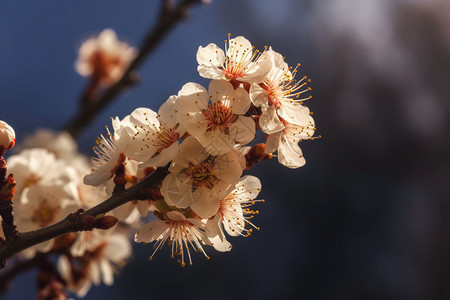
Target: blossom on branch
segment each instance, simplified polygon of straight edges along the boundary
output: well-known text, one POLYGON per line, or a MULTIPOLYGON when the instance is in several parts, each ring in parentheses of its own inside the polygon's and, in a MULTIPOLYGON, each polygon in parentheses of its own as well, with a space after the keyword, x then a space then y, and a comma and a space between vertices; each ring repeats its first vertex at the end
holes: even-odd
POLYGON ((229 34, 229 39, 225 43, 225 52, 215 44, 211 43, 204 47, 200 46, 197 52, 198 71, 200 76, 211 79, 221 79, 231 81, 235 83, 242 82, 261 82, 265 75, 270 70, 270 63, 266 58, 261 56, 259 51, 255 50, 249 41, 245 38, 241 36, 231 39, 229 34))
POLYGON ((217 211, 219 207, 221 198, 226 195, 232 190, 242 174, 243 168, 240 162, 242 154, 237 151, 233 150, 218 156, 211 156, 195 137, 187 137, 180 146, 179 153, 175 157, 169 169, 170 173, 162 182, 161 192, 167 204, 179 208, 185 208, 189 207, 199 216, 206 219, 214 215, 217 211))
POLYGON ((307 120, 303 126, 291 124, 281 119, 285 128, 278 132, 269 135, 267 140, 266 147, 267 154, 277 151, 278 161, 285 166, 291 168, 297 168, 302 166, 306 163, 301 150, 298 144, 300 141, 308 139, 314 139, 312 136, 315 130, 313 118, 308 114, 309 119, 304 118, 307 120))
POLYGON ((168 211, 165 215, 163 220, 157 220, 142 226, 135 236, 135 241, 142 243, 150 243, 154 241, 157 241, 154 246, 154 251, 148 260, 152 260, 157 250, 161 249, 167 241, 172 250, 171 253, 173 259, 176 256, 182 256, 178 261, 182 266, 185 266, 185 257, 187 256, 191 266, 192 262, 190 248, 203 253, 208 260, 209 258, 205 252, 202 245, 208 241, 203 228, 204 226, 197 218, 188 218, 179 211, 168 211))
POLYGON ((72 256, 61 255, 58 261, 58 269, 67 283, 69 290, 76 292, 79 297, 84 297, 90 288, 92 284, 98 285, 102 282, 108 285, 112 285, 114 281, 113 276, 117 269, 116 268, 124 265, 131 255, 132 250, 129 240, 125 234, 117 231, 106 233, 94 230, 94 231, 80 233, 72 248, 72 256))
POLYGON ((246 144, 252 141, 255 135, 255 124, 252 118, 244 115, 248 110, 251 104, 249 96, 245 89, 240 87, 235 89, 228 81, 222 80, 212 80, 209 86, 209 93, 200 85, 193 83, 185 84, 179 93, 179 97, 176 108, 181 117, 183 125, 189 133, 197 138, 200 143, 204 146, 211 155, 218 155, 223 154, 233 149, 236 143, 241 144, 246 144))
POLYGON ((129 144, 125 151, 126 156, 137 161, 143 162, 140 167, 158 167, 163 166, 170 162, 178 151, 178 142, 180 137, 184 135, 185 131, 184 127, 180 125, 180 120, 179 115, 176 109, 177 96, 171 96, 159 109, 158 114, 147 108, 138 108, 132 112, 129 118, 130 122, 126 129, 129 144))
POLYGON ((284 128, 283 122, 279 119, 282 118, 291 124, 304 125, 309 118, 305 118, 309 113, 309 109, 302 105, 304 101, 310 99, 311 96, 301 98, 301 95, 311 90, 303 87, 308 83, 306 76, 297 81, 295 78, 299 64, 293 71, 284 60, 282 55, 270 49, 264 54, 272 64, 272 67, 262 82, 255 82, 251 85, 249 94, 255 106, 261 108, 262 112, 259 122, 261 128, 265 133, 269 134, 280 131, 284 128))
MULTIPOLYGON (((19 201, 15 201, 16 209, 16 223, 19 230, 25 232, 39 229, 55 223, 61 220, 71 213, 78 210, 80 207, 79 196, 75 185, 70 183, 65 184, 35 185, 25 188, 19 201)), ((26 249, 23 253, 26 257, 33 257, 37 251, 42 252, 46 252, 50 251, 54 244, 54 240, 48 240, 31 248, 26 249)))
POLYGON ((14 147, 15 141, 15 132, 13 128, 5 122, 0 120, 0 153, 5 150, 12 149, 10 148, 14 147), (1 149, 2 147, 3 149, 2 151, 1 149))
POLYGON ((79 50, 79 55, 75 65, 75 67, 79 74, 83 76, 91 76, 93 80, 105 86, 111 85, 120 79, 137 53, 135 49, 124 42, 119 41, 115 32, 110 29, 106 29, 100 33, 98 37, 94 37, 89 39, 82 44, 79 50))
POLYGON ((102 133, 96 140, 97 147, 96 145, 93 149, 97 157, 91 157, 92 172, 84 177, 84 183, 94 186, 98 186, 103 184, 112 177, 120 164, 125 161, 126 157, 123 153, 127 145, 128 138, 126 138, 127 134, 125 128, 130 126, 129 123, 129 115, 121 121, 118 117, 112 119, 112 123, 115 134, 111 134, 107 126, 106 128, 107 132, 106 138, 102 133))

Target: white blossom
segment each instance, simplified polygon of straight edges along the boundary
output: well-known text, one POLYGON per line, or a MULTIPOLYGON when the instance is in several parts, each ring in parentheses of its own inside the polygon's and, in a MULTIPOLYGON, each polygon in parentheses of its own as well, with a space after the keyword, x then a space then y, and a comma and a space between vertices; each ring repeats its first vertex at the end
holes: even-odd
POLYGON ((16 187, 15 198, 19 197, 25 187, 31 186, 37 184, 63 184, 67 182, 79 180, 79 177, 75 169, 60 160, 57 160, 54 154, 45 149, 39 148, 33 148, 31 149, 26 149, 15 155, 9 157, 7 163, 9 172, 15 175, 16 187))
POLYGON ((5 122, 4 121, 0 121, 0 149, 1 147, 5 150, 11 149, 14 146, 15 142, 15 132, 13 128, 5 122))
POLYGON ((78 156, 77 144, 68 132, 55 132, 51 130, 47 129, 37 129, 33 134, 28 136, 24 138, 20 145, 17 145, 17 150, 20 150, 30 148, 45 148, 50 152, 54 154, 57 159, 71 160, 74 156, 78 156))
POLYGON ((291 124, 304 125, 308 120, 309 109, 302 105, 303 101, 310 99, 311 96, 300 98, 302 94, 311 90, 305 86, 308 82, 306 76, 297 81, 295 78, 299 64, 293 71, 284 61, 281 55, 270 48, 264 55, 272 63, 272 67, 262 83, 253 83, 250 88, 250 96, 255 106, 260 107, 262 112, 259 122, 261 128, 265 133, 269 134, 277 132, 284 128, 283 122, 279 119, 282 118, 291 124))
MULTIPOLYGON (((48 226, 60 221, 69 214, 76 211, 80 206, 77 188, 74 184, 68 183, 63 184, 33 185, 25 188, 20 198, 15 201, 16 224, 20 232, 25 232, 35 230, 48 226)), ((27 257, 33 257, 36 251, 43 252, 48 252, 52 247, 54 243, 53 238, 28 249, 22 252, 27 257)))
POLYGON ((253 82, 260 83, 270 68, 270 63, 265 56, 260 56, 258 51, 253 49, 253 47, 247 39, 241 36, 225 41, 225 52, 212 42, 205 47, 200 46, 197 53, 198 71, 201 76, 210 79, 219 79, 251 83, 253 82))
POLYGON ((161 193, 168 205, 180 208, 185 208, 190 207, 200 217, 206 219, 214 215, 217 211, 219 207, 221 198, 229 193, 239 179, 242 173, 241 158, 242 154, 234 150, 229 151, 225 154, 217 156, 211 156, 197 140, 192 136, 185 139, 181 145, 179 152, 173 160, 172 164, 169 169, 170 172, 163 181, 161 189, 161 193))
POLYGON ((170 211, 165 214, 165 220, 156 220, 142 226, 135 236, 135 241, 142 243, 150 243, 156 241, 154 248, 155 250, 149 258, 151 261, 156 252, 163 247, 166 241, 172 249, 171 254, 173 259, 176 255, 182 257, 177 261, 183 266, 185 266, 185 257, 187 256, 191 266, 192 262, 190 248, 195 251, 199 251, 203 253, 207 259, 209 259, 204 250, 202 245, 208 242, 208 240, 203 229, 203 225, 198 219, 190 218, 186 218, 181 212, 175 211, 170 211))
POLYGON ((248 220, 260 212, 249 209, 257 200, 254 200, 258 195, 261 190, 261 184, 258 178, 248 175, 241 178, 241 180, 236 184, 236 188, 228 195, 220 200, 220 207, 218 213, 221 217, 221 221, 227 233, 232 236, 248 236, 252 231, 252 229, 246 229, 245 227, 247 223, 254 228, 259 229, 248 220))
POLYGON ((110 29, 105 29, 98 37, 94 37, 89 39, 82 44, 79 50, 79 55, 75 65, 75 67, 79 74, 83 76, 92 76, 102 84, 105 85, 109 85, 119 80, 137 53, 135 49, 124 42, 118 40, 115 32, 110 29))
POLYGON ((130 127, 126 128, 130 141, 128 146, 125 151, 126 156, 144 163, 140 167, 156 167, 163 166, 170 162, 178 151, 178 140, 185 132, 184 128, 180 125, 179 115, 175 108, 177 96, 171 96, 160 108, 157 114, 149 108, 139 108, 133 111, 130 116, 130 127))
POLYGON ((312 117, 308 115, 310 119, 303 126, 291 124, 282 119, 284 125, 284 129, 278 132, 269 135, 266 144, 266 153, 272 153, 277 151, 277 156, 280 163, 289 168, 297 168, 302 166, 306 163, 301 150, 298 144, 301 141, 305 139, 311 139, 315 129, 314 125, 314 121, 312 117))
POLYGON ((66 280, 69 289, 76 292, 79 297, 84 297, 90 288, 92 284, 98 285, 102 282, 108 285, 112 285, 114 281, 113 276, 117 266, 123 266, 131 254, 132 249, 129 240, 125 234, 116 231, 111 233, 105 233, 95 230, 93 231, 80 233, 71 250, 72 254, 79 263, 82 269, 77 271, 83 276, 78 277, 74 277, 71 269, 75 267, 65 255, 60 256, 58 263, 58 269, 62 276, 66 280))
POLYGON ((245 89, 240 87, 236 89, 228 82, 224 80, 212 80, 209 86, 209 93, 200 85, 193 83, 189 83, 183 86, 179 94, 179 98, 177 104, 177 109, 182 119, 182 124, 191 135, 195 136, 211 155, 216 155, 223 154, 233 149, 236 143, 242 144, 246 144, 252 141, 255 135, 255 123, 251 117, 243 116, 249 108, 251 103, 249 96, 245 89))
POLYGON ((126 158, 123 152, 127 145, 128 140, 127 137, 126 128, 129 127, 129 116, 126 116, 123 120, 119 120, 119 118, 112 119, 112 123, 115 134, 111 134, 107 126, 106 128, 107 132, 106 138, 102 133, 96 140, 97 146, 93 147, 96 157, 91 157, 92 172, 84 177, 84 183, 89 185, 98 186, 107 182, 108 179, 112 178, 120 163, 124 162, 126 158))

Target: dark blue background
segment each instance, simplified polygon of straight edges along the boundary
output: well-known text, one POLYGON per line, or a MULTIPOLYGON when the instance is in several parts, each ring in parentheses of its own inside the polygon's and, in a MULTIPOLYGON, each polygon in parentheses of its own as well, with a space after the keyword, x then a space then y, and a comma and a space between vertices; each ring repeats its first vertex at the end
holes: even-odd
MULTIPOLYGON (((208 82, 197 74, 195 57, 198 46, 213 42, 221 46, 228 33, 245 36, 260 50, 267 44, 283 54, 291 65, 302 62, 300 73, 312 77, 313 99, 307 103, 313 111, 319 133, 324 139, 301 143, 308 164, 297 170, 284 169, 274 160, 256 166, 250 173, 259 177, 264 185, 260 197, 266 199, 254 221, 262 229, 248 238, 230 238, 233 248, 230 253, 220 253, 208 248, 209 262, 200 255, 194 255, 194 266, 183 268, 170 259, 168 251, 160 251, 151 263, 145 259, 152 251, 150 246, 135 245, 134 257, 121 273, 112 287, 93 287, 86 298, 134 299, 139 297, 157 299, 181 298, 250 299, 450 299, 449 170, 449 130, 450 26, 450 7, 445 1, 381 0, 260 1, 213 0, 211 4, 192 9, 190 18, 176 27, 140 69, 142 83, 124 94, 108 107, 79 139, 80 151, 88 155, 96 137, 113 116, 123 117, 137 107, 146 106, 155 110, 172 94, 176 94, 185 82, 194 81, 207 86, 208 82)), ((15 127, 18 142, 39 127, 61 129, 77 110, 77 100, 87 80, 74 72, 77 50, 84 39, 112 27, 122 39, 136 46, 154 22, 159 10, 159 1, 79 0, 32 0, 10 1, 0 0, 0 118, 15 127)), ((18 277, 6 299, 31 299, 35 297, 34 272, 18 277)))

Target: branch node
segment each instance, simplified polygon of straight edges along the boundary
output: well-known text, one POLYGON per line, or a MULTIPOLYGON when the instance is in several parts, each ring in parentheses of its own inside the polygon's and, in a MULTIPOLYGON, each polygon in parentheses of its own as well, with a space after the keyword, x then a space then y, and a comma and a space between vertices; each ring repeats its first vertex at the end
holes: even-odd
POLYGON ((68 215, 68 217, 69 221, 75 224, 75 226, 74 231, 78 232, 79 231, 92 231, 94 228, 95 219, 94 216, 90 215, 83 214, 85 210, 81 209, 78 209, 77 211, 68 215))

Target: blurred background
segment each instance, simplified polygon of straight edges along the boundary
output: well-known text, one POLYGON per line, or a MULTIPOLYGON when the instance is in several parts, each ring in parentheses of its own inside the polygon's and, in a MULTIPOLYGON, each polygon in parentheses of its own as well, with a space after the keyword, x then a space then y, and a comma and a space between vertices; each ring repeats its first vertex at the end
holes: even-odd
MULTIPOLYGON (((111 287, 93 287, 85 299, 135 299, 139 298, 164 299, 181 298, 252 299, 450 299, 450 143, 447 137, 450 127, 450 2, 446 0, 250 0, 212 0, 212 4, 193 7, 189 18, 174 29, 140 69, 142 83, 119 96, 79 138, 79 150, 89 156, 96 136, 109 124, 111 116, 124 117, 137 107, 144 106, 155 110, 171 95, 177 93, 184 83, 192 81, 207 85, 208 81, 198 75, 195 57, 198 47, 212 42, 222 46, 227 33, 246 36, 259 50, 268 44, 284 55, 290 65, 302 63, 299 74, 310 76, 313 99, 306 103, 314 113, 318 132, 324 138, 301 143, 307 162, 305 167, 295 170, 284 168, 275 160, 262 163, 248 172, 261 178, 263 189, 259 197, 267 201, 256 208, 261 212, 253 221, 262 229, 248 238, 228 238, 234 248, 227 254, 209 249, 210 262, 195 254, 193 267, 182 268, 170 259, 168 251, 159 252, 151 263, 146 260, 152 250, 151 246, 134 245, 134 255, 111 287)), ((12 1, 0 0, 0 117, 15 128, 18 141, 38 128, 61 129, 77 111, 79 96, 88 81, 75 73, 74 66, 78 49, 83 41, 107 28, 115 29, 119 38, 137 46, 155 21, 159 10, 159 1, 83 0, 72 1, 30 0, 12 1)), ((18 277, 5 299, 31 299, 35 297, 35 272, 29 272, 18 277)))

